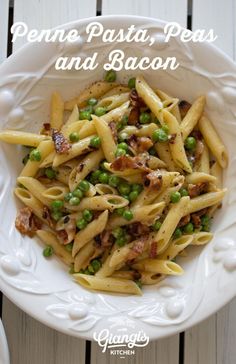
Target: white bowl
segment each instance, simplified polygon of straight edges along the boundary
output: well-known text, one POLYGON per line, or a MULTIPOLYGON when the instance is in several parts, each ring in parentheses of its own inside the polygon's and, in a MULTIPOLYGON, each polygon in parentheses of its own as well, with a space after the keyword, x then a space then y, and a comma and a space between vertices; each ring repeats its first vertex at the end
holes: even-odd
MULTIPOLYGON (((1 143, 0 176, 1 193, 0 198, 1 225, 0 232, 0 277, 1 289, 12 301, 29 314, 49 326, 70 335, 92 339, 93 332, 107 327, 113 333, 124 327, 128 333, 136 332, 142 329, 152 339, 158 339, 184 330, 204 319, 216 311, 233 298, 236 292, 236 233, 235 218, 236 192, 236 157, 234 157, 236 128, 236 66, 226 55, 209 43, 182 43, 179 38, 174 38, 167 44, 163 42, 163 32, 164 22, 148 18, 125 16, 113 16, 82 20, 61 26, 66 29, 75 28, 80 29, 80 33, 85 39, 85 25, 92 21, 99 21, 107 28, 126 28, 132 24, 139 28, 148 28, 150 33, 158 39, 157 43, 151 47, 138 44, 102 44, 100 40, 89 44, 82 41, 76 44, 43 43, 26 45, 7 60, 0 68, 0 116, 1 128, 13 128, 21 130, 38 131, 42 123, 48 121, 50 95, 55 88, 60 91, 64 99, 72 98, 93 81, 101 79, 104 73, 102 65, 109 51, 113 49, 124 49, 127 56, 134 55, 155 57, 176 56, 180 66, 176 71, 144 71, 144 76, 152 85, 182 99, 192 101, 201 94, 205 94, 207 101, 206 110, 227 146, 229 153, 229 166, 224 177, 224 185, 229 189, 222 208, 218 213, 213 224, 214 240, 208 245, 202 248, 193 248, 188 257, 179 259, 185 270, 185 274, 180 277, 167 278, 158 285, 144 288, 142 297, 90 292, 75 283, 62 263, 55 258, 47 260, 42 257, 42 245, 35 239, 23 238, 14 227, 16 211, 19 206, 12 193, 16 178, 22 167, 22 154, 19 148, 1 143), (100 66, 94 71, 55 71, 53 64, 59 55, 87 56, 98 50, 100 66)), ((121 82, 140 72, 131 72, 123 70, 117 75, 121 82)))
POLYGON ((7 341, 5 334, 4 328, 2 324, 2 322, 0 319, 0 363, 3 364, 8 364, 10 363, 9 354, 8 346, 7 341))

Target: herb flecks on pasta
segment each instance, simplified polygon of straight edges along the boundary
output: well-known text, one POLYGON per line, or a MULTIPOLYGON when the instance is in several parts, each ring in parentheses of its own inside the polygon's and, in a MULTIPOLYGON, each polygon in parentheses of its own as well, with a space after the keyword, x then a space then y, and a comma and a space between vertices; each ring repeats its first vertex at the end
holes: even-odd
POLYGON ((43 256, 49 260, 54 254, 70 267, 69 271, 78 283, 89 289, 141 295, 141 285, 156 284, 167 275, 180 275, 185 272, 175 259, 180 255, 185 256, 190 246, 207 244, 212 238, 211 227, 212 218, 216 210, 220 206, 226 190, 222 188, 222 168, 227 167, 228 157, 226 149, 209 118, 204 113, 205 97, 201 95, 191 104, 184 100, 179 100, 158 89, 152 89, 142 76, 132 77, 126 85, 115 83, 117 73, 109 71, 103 81, 95 83, 74 99, 64 102, 59 92, 54 92, 51 99, 50 120, 44 124, 39 134, 7 130, 0 132, 0 140, 14 144, 21 144, 25 147, 24 165, 14 192, 24 205, 17 214, 15 226, 24 235, 39 237, 45 245, 43 256), (65 122, 65 114, 72 112, 65 122))

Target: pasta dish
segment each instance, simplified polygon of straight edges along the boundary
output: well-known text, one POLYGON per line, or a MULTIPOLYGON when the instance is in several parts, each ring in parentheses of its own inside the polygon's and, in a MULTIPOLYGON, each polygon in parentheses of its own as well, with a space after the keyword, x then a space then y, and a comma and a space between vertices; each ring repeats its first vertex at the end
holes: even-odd
POLYGON ((69 101, 64 101, 59 92, 54 92, 51 97, 50 120, 44 124, 39 134, 21 131, 7 130, 0 131, 0 140, 14 144, 21 144, 26 152, 23 162, 24 166, 18 178, 14 193, 24 205, 17 213, 15 225, 21 234, 39 237, 44 244, 43 255, 47 259, 55 254, 69 267, 69 271, 80 285, 88 289, 141 295, 141 286, 155 284, 168 275, 183 275, 183 269, 176 261, 176 256, 186 256, 190 248, 210 242, 214 234, 210 232, 213 215, 220 206, 226 191, 222 186, 222 170, 227 167, 228 158, 226 149, 213 125, 205 113, 205 96, 199 96, 192 104, 171 96, 159 89, 152 88, 141 75, 130 79, 127 84, 116 83, 116 73, 112 70, 107 72, 104 81, 96 82, 69 101))

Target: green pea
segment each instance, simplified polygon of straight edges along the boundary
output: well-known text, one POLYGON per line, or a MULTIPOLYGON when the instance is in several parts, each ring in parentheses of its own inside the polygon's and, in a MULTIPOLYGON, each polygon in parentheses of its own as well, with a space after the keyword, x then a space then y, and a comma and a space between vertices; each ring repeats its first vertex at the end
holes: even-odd
POLYGON ((152 135, 152 138, 154 142, 167 142, 168 140, 168 136, 166 132, 161 128, 160 128, 156 130, 155 130, 152 135))
POLYGON ((141 124, 145 124, 150 122, 151 118, 150 114, 146 112, 143 112, 140 114, 139 121, 141 124))
POLYGON ((83 192, 85 192, 89 191, 90 187, 89 182, 85 180, 83 180, 78 184, 78 188, 83 192))
POLYGON ((100 174, 101 174, 101 171, 99 170, 97 170, 93 172, 92 173, 90 177, 90 181, 92 184, 96 184, 98 182, 100 174))
POLYGON ((158 231, 160 228, 162 224, 161 222, 157 220, 158 221, 154 221, 156 222, 152 225, 152 227, 154 231, 158 231))
POLYGON ((95 106, 97 103, 98 102, 96 98, 91 98, 87 100, 87 104, 91 106, 95 106))
POLYGON ((22 160, 22 162, 25 166, 28 161, 29 159, 29 154, 25 155, 25 156, 22 160))
POLYGON ((90 264, 89 264, 87 269, 88 269, 89 272, 92 276, 94 274, 94 270, 92 265, 90 264))
POLYGON ((41 159, 41 154, 39 150, 35 149, 31 151, 29 157, 30 161, 40 161, 41 159))
POLYGON ((91 113, 87 110, 81 110, 79 113, 79 119, 82 120, 91 120, 91 113))
POLYGON ((117 187, 120 182, 120 178, 119 177, 115 175, 111 175, 109 178, 108 184, 112 187, 117 187))
POLYGON ((73 242, 70 243, 66 245, 65 244, 65 249, 69 252, 71 252, 73 248, 73 242))
POLYGON ((128 151, 128 147, 129 149, 128 144, 124 143, 126 142, 122 142, 118 144, 118 148, 122 149, 126 151, 128 151))
POLYGON ((210 222, 210 218, 209 215, 203 215, 201 218, 201 223, 204 225, 208 224, 210 222))
POLYGON ((185 144, 185 148, 191 151, 195 150, 197 143, 195 138, 193 137, 187 137, 184 144, 185 144))
POLYGON ((74 195, 70 192, 68 193, 64 196, 64 200, 67 202, 71 201, 70 200, 73 196, 74 195))
POLYGON ((83 273, 83 274, 90 275, 91 275, 91 272, 87 269, 89 268, 86 268, 83 273))
POLYGON ((137 191, 133 191, 129 193, 129 201, 132 202, 136 200, 139 194, 139 192, 137 191))
POLYGON ((102 115, 106 114, 107 111, 105 107, 97 107, 95 110, 95 115, 99 117, 104 116, 102 115))
POLYGON ((179 191, 182 197, 187 196, 189 195, 187 189, 183 188, 182 187, 179 191))
POLYGON ((101 140, 99 136, 94 136, 96 137, 91 138, 90 142, 90 146, 94 148, 99 148, 101 144, 101 140))
POLYGON ((153 156, 156 156, 157 154, 156 149, 153 147, 151 147, 148 151, 149 154, 153 156))
POLYGON ((53 211, 56 211, 61 210, 64 204, 63 201, 59 200, 55 200, 51 203, 51 207, 53 211))
POLYGON ((93 268, 94 272, 96 272, 100 269, 102 264, 100 260, 96 259, 94 259, 91 263, 91 264, 93 268))
POLYGON ((175 238, 176 239, 181 237, 182 236, 182 232, 180 228, 176 228, 173 234, 173 238, 175 238))
POLYGON ((116 153, 115 151, 115 156, 118 157, 120 157, 126 155, 126 151, 125 150, 121 148, 117 148, 116 153))
POLYGON ((80 204, 80 198, 76 197, 72 197, 69 201, 69 204, 72 206, 76 206, 80 204))
POLYGON ((53 219, 53 220, 58 221, 62 218, 62 212, 60 211, 53 211, 51 214, 51 215, 53 219))
POLYGON ((47 169, 46 167, 44 174, 45 172, 46 177, 50 179, 54 179, 56 176, 56 171, 54 170, 50 167, 48 167, 47 169))
POLYGON ((171 202, 174 203, 178 203, 180 201, 181 197, 181 196, 180 192, 176 191, 174 192, 172 192, 170 198, 171 202))
POLYGON ((87 225, 87 223, 85 219, 84 218, 80 218, 82 219, 79 219, 76 223, 77 228, 80 230, 84 229, 87 225))
POLYGON ((132 185, 132 191, 138 191, 138 193, 142 192, 143 188, 144 187, 140 184, 136 184, 136 183, 132 185))
POLYGON ((116 78, 116 72, 114 70, 111 70, 107 71, 107 72, 105 76, 105 81, 108 82, 115 82, 116 78))
POLYGON ((131 210, 125 210, 123 214, 123 218, 124 218, 129 221, 133 219, 133 214, 131 210))
POLYGON ((93 214, 90 210, 86 209, 83 211, 83 219, 84 217, 85 221, 90 222, 92 220, 93 216, 93 214))
POLYGON ((72 132, 71 134, 70 132, 69 138, 72 143, 77 142, 78 142, 80 138, 79 139, 79 134, 76 132, 72 132))
POLYGON ((126 182, 121 182, 118 186, 118 191, 121 193, 119 194, 128 195, 131 191, 131 186, 126 182))
POLYGON ((123 214, 125 210, 124 208, 119 208, 114 211, 120 216, 123 216, 123 214))
POLYGON ((142 288, 142 284, 141 280, 136 280, 134 281, 141 290, 142 288))
POLYGON ((76 197, 80 199, 82 199, 84 195, 81 189, 78 188, 76 189, 72 192, 72 197, 76 197))
POLYGON ((107 184, 109 180, 109 176, 108 173, 104 172, 102 172, 99 177, 99 182, 105 184, 107 184))
POLYGON ((201 231, 208 232, 210 231, 210 224, 206 224, 201 226, 201 231))
POLYGON ((169 127, 165 124, 163 124, 161 128, 163 129, 161 130, 164 130, 168 135, 169 131, 169 127))
POLYGON ((136 78, 132 77, 134 78, 130 78, 128 82, 128 87, 131 89, 135 88, 136 78))
POLYGON ((44 248, 43 253, 44 257, 48 257, 52 256, 53 252, 54 254, 53 246, 52 248, 49 244, 48 246, 44 248))
POLYGON ((123 234, 125 233, 123 229, 120 227, 118 227, 112 230, 112 235, 116 238, 118 238, 125 235, 123 234))
POLYGON ((125 236, 121 236, 117 238, 115 242, 119 247, 120 247, 124 246, 127 242, 127 237, 125 236))
POLYGON ((192 223, 191 222, 189 223, 188 224, 183 227, 185 228, 183 228, 185 233, 188 234, 189 234, 193 233, 194 229, 194 227, 192 223))

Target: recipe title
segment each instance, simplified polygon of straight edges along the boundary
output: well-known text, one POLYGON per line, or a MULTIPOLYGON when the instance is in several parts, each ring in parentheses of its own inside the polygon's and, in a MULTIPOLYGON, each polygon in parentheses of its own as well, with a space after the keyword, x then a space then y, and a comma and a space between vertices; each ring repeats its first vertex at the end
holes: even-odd
MULTIPOLYGON (((105 29, 101 23, 97 22, 91 22, 85 27, 86 38, 82 37, 77 29, 66 30, 62 29, 51 30, 49 29, 40 31, 35 29, 29 30, 27 25, 23 22, 16 22, 11 26, 12 42, 14 42, 19 38, 25 37, 28 42, 60 42, 79 43, 91 43, 94 41, 100 41, 104 43, 121 43, 125 42, 129 44, 134 43, 139 43, 151 47, 159 40, 154 36, 149 34, 148 29, 137 29, 135 25, 131 25, 126 29, 105 29)), ((179 64, 175 56, 170 56, 165 58, 158 56, 151 58, 147 56, 141 57, 126 57, 125 52, 120 49, 112 49, 107 56, 107 61, 102 67, 107 71, 112 70, 119 71, 123 69, 128 70, 134 70, 138 69, 142 70, 153 69, 153 70, 162 69, 166 70, 167 68, 174 70, 178 68, 179 64)), ((198 29, 193 32, 187 29, 182 28, 177 22, 170 22, 165 25, 163 30, 164 34, 164 43, 168 43, 171 38, 178 37, 183 42, 213 42, 217 39, 217 35, 215 35, 213 29, 207 31, 203 29, 198 29)), ((59 56, 55 63, 56 70, 69 70, 73 69, 80 70, 95 70, 99 65, 98 58, 99 52, 94 52, 91 56, 85 57, 77 57, 59 56)))

